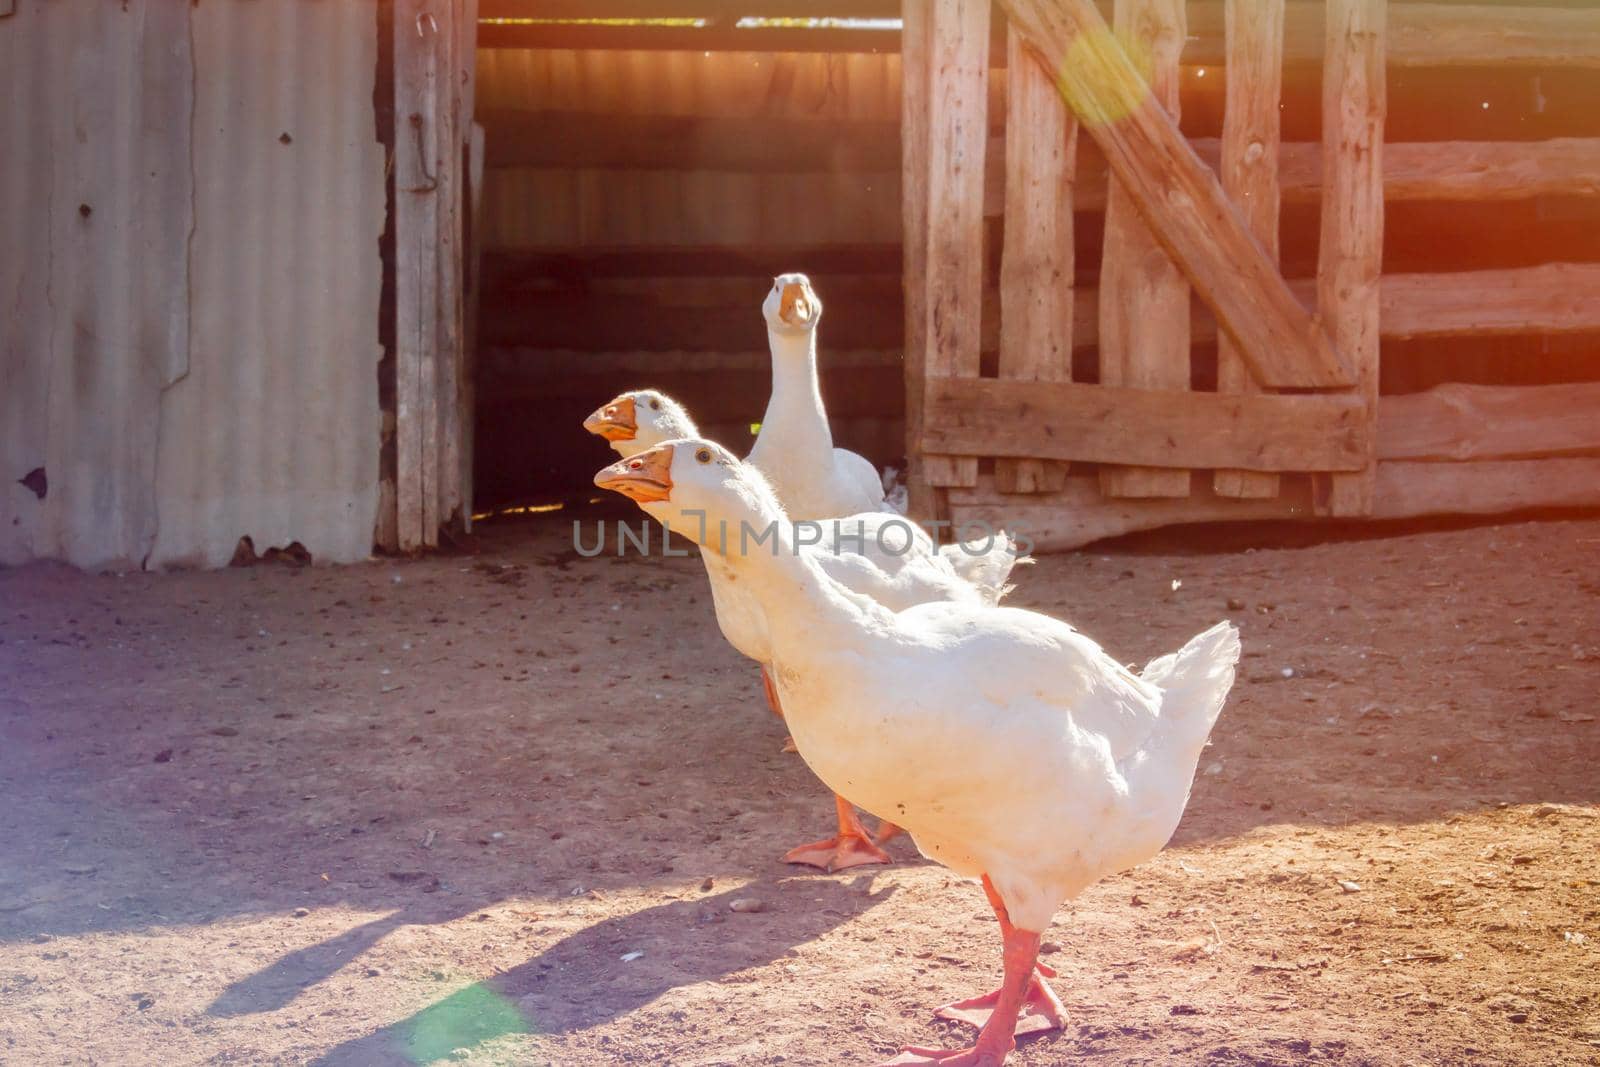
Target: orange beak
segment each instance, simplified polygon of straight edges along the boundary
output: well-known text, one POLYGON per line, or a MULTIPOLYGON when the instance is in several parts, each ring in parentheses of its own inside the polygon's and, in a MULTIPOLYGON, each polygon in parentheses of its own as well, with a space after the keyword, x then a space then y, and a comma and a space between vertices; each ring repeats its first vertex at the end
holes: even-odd
POLYGON ((589 432, 602 437, 608 441, 634 440, 637 431, 635 403, 632 397, 620 397, 598 409, 584 420, 583 427, 589 432))
POLYGON ((809 328, 815 323, 818 310, 807 286, 796 282, 784 284, 780 294, 779 319, 787 325, 803 329, 809 328))
POLYGON ((663 444, 608 466, 596 474, 594 481, 598 487, 613 490, 641 504, 669 500, 673 485, 670 473, 673 451, 671 444, 663 444))

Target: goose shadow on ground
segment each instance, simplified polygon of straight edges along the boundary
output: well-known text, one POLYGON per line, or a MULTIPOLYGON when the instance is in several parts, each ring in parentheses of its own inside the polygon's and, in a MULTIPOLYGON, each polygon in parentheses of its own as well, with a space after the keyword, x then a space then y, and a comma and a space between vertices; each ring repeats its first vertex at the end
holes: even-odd
MULTIPOLYGON (((487 980, 460 988, 398 1022, 332 1049, 314 1063, 320 1067, 430 1063, 455 1051, 514 1034, 562 1034, 594 1027, 634 1011, 676 988, 723 977, 766 964, 870 909, 893 894, 893 885, 872 891, 872 875, 845 882, 819 879, 782 879, 688 900, 677 900, 585 927, 522 963, 487 980), (762 915, 731 913, 733 899, 756 894, 786 914, 786 923, 765 923, 762 915), (641 950, 643 957, 623 963, 622 955, 641 950)), ((333 951, 332 941, 317 947, 333 951)))

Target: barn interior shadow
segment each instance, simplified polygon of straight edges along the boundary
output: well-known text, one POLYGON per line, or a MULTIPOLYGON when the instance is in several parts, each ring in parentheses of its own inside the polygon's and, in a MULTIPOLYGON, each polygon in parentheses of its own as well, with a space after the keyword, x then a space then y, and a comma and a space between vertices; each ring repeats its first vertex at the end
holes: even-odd
POLYGON ((492 978, 463 987, 398 1022, 334 1048, 314 1062, 320 1067, 425 1063, 511 1034, 559 1034, 586 1029, 626 1015, 677 987, 712 980, 766 964, 888 899, 895 892, 892 885, 871 892, 872 875, 863 875, 847 883, 833 880, 770 881, 693 899, 674 901, 585 927, 523 963, 492 978), (806 896, 783 909, 789 916, 804 916, 804 922, 783 924, 781 933, 763 925, 740 937, 726 926, 733 898, 755 892, 767 899, 806 896), (642 958, 623 961, 631 946, 641 946, 642 958))

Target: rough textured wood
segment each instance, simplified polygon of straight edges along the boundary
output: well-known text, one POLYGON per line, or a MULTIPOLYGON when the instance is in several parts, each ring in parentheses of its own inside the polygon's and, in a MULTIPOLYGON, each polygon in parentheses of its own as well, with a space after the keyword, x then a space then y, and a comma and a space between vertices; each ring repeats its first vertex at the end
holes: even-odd
POLYGON ((1366 515, 1373 509, 1375 451, 1373 443, 1379 380, 1380 305, 1384 200, 1382 170, 1383 129, 1386 104, 1385 35, 1386 0, 1327 0, 1327 46, 1323 77, 1323 122, 1324 172, 1317 291, 1318 310, 1335 344, 1355 371, 1357 394, 1365 399, 1369 416, 1364 446, 1368 459, 1363 472, 1326 479, 1326 500, 1319 484, 1318 505, 1333 515, 1366 515))
POLYGON ((532 167, 709 170, 792 173, 821 172, 845 173, 894 171, 901 157, 899 124, 892 121, 859 120, 847 122, 777 116, 743 117, 624 114, 558 110, 528 111, 497 109, 480 112, 476 117, 492 134, 487 162, 490 167, 532 167))
POLYGON ((1228 200, 1213 172, 1197 157, 1088 0, 1001 0, 1011 18, 1060 74, 1067 100, 1106 155, 1113 170, 1168 251, 1238 343, 1258 381, 1269 387, 1335 387, 1354 384, 1354 377, 1317 324, 1295 298, 1228 200))
POLYGON ((466 245, 464 290, 466 302, 464 345, 463 406, 467 416, 463 422, 462 493, 464 530, 471 532, 474 508, 474 473, 476 449, 477 376, 482 285, 483 180, 486 142, 484 127, 473 122, 470 127, 468 147, 468 197, 467 202, 468 238, 466 245))
POLYGON ((621 50, 625 51, 664 50, 700 53, 711 51, 786 53, 892 53, 900 46, 893 29, 811 28, 796 26, 763 26, 759 27, 713 26, 703 27, 608 25, 557 23, 487 23, 480 25, 478 47, 488 49, 621 50))
MULTIPOLYGON (((1070 381, 1073 345, 1074 203, 1072 186, 1078 128, 1057 91, 1052 78, 1035 56, 1028 55, 1015 28, 1008 30, 1008 69, 1005 162, 1006 172, 1004 234, 1000 275, 1000 322, 999 375, 1012 380, 1070 381)), ((995 482, 1002 491, 1021 493, 1060 490, 1068 471, 1065 463, 1028 458, 1000 458, 995 461, 995 482)))
MULTIPOLYGON (((1314 517, 1305 478, 1286 480, 1278 498, 1237 500, 1206 495, 1202 487, 1188 499, 1129 500, 1100 497, 1095 479, 1071 476, 1062 492, 1029 496, 1001 494, 986 477, 975 488, 950 490, 950 517, 955 523, 974 522, 1012 531, 1034 552, 1071 550, 1108 537, 1184 523, 1232 521, 1304 520, 1314 517)), ((1600 458, 1584 457, 1518 461, 1465 463, 1385 462, 1378 464, 1373 518, 1398 519, 1451 514, 1494 514, 1523 509, 1600 507, 1600 458)))
POLYGON ((475 52, 467 34, 475 24, 475 0, 445 0, 441 5, 445 20, 438 29, 439 77, 435 132, 438 167, 438 235, 437 239, 439 302, 436 380, 438 427, 438 459, 436 519, 439 524, 448 524, 461 509, 462 425, 472 414, 461 409, 461 389, 465 307, 463 291, 465 214, 464 159, 471 100, 462 99, 470 84, 462 79, 465 58, 475 52))
MULTIPOLYGON (((1391 143, 1384 145, 1384 188, 1386 201, 1509 201, 1545 196, 1600 196, 1600 138, 1562 138, 1539 142, 1445 142, 1391 143)), ((1278 177, 1283 203, 1317 203, 1321 196, 1323 160, 1321 146, 1315 143, 1281 144, 1278 177)), ((1076 169, 1075 208, 1082 213, 1104 209, 1109 178, 1103 156, 1081 151, 1076 169)), ((1003 157, 991 148, 992 163, 985 185, 985 214, 1001 216, 1004 205, 1003 157)), ((1221 174, 1222 143, 1218 139, 1197 138, 1189 142, 1202 161, 1221 174)))
POLYGON ((1067 382, 1025 382, 1000 379, 930 379, 924 433, 929 446, 954 451, 1109 463, 1126 462, 1169 468, 1228 467, 1259 471, 1357 470, 1364 463, 1364 406, 1359 398, 1343 395, 1281 395, 1204 393, 1141 389, 1067 382))
MULTIPOLYGON (((1399 66, 1550 67, 1600 68, 1600 30, 1589 7, 1501 4, 1485 5, 1397 3, 1391 15, 1390 63, 1399 66)), ((522 26, 483 24, 478 41, 483 48, 570 48, 704 50, 892 52, 901 48, 900 36, 891 31, 776 27, 740 29, 714 25, 702 28, 558 25, 522 26)), ((1290 62, 1318 62, 1324 53, 1322 0, 1295 0, 1287 5, 1285 57, 1290 62)), ((1225 62, 1223 3, 1213 0, 1191 0, 1189 63, 1215 65, 1225 62)), ((665 3, 654 6, 654 16, 706 15, 711 18, 761 14, 764 8, 789 15, 825 16, 834 5, 766 5, 696 3, 665 3)), ((553 6, 539 0, 536 18, 647 17, 610 14, 634 6, 626 0, 592 6, 585 0, 564 0, 553 6)), ((1004 43, 995 48, 994 62, 1004 62, 1004 43)), ((874 10, 893 10, 892 1, 874 10)))
MULTIPOLYGON (((975 377, 979 374, 983 259, 982 185, 987 137, 987 104, 989 0, 945 0, 930 6, 925 16, 928 20, 928 141, 920 165, 926 169, 927 197, 926 281, 923 287, 925 346, 921 369, 930 377, 975 377)), ((977 476, 977 458, 942 456, 922 446, 922 476, 933 486, 973 485, 977 476)))
MULTIPOLYGON (((1100 284, 1100 380, 1105 385, 1168 390, 1187 390, 1190 379, 1190 298, 1187 284, 1132 200, 1123 181, 1112 180, 1107 202, 1100 284)), ((1115 0, 1114 30, 1140 54, 1152 96, 1176 122, 1179 116, 1180 59, 1185 35, 1184 0, 1115 0)), ((1188 471, 1109 467, 1100 470, 1102 491, 1113 497, 1179 497, 1189 495, 1188 471)))
POLYGON ((1378 464, 1374 518, 1402 518, 1446 514, 1494 514, 1526 509, 1600 506, 1600 458, 1588 457, 1459 463, 1389 462, 1378 464))
POLYGON ((1422 393, 1382 397, 1378 406, 1377 455, 1380 460, 1468 461, 1486 459, 1531 458, 1600 451, 1600 382, 1518 387, 1469 385, 1452 383, 1422 393))
MULTIPOLYGON (((911 257, 918 244, 908 239, 903 248, 885 244, 817 246, 795 245, 753 246, 672 246, 596 247, 554 251, 487 250, 483 259, 487 285, 514 286, 525 280, 553 278, 578 283, 590 279, 641 277, 759 277, 797 269, 813 275, 842 274, 891 274, 899 277, 912 269, 911 257)), ((910 212, 912 198, 908 197, 902 211, 910 212)))
POLYGON ((1061 492, 1024 496, 999 493, 991 479, 983 478, 976 488, 950 490, 950 517, 959 530, 960 523, 987 523, 989 528, 1009 530, 1033 551, 1066 551, 1106 538, 1182 523, 1300 519, 1311 517, 1309 481, 1302 477, 1286 482, 1278 498, 1237 500, 1213 496, 1202 478, 1188 498, 1139 500, 1102 497, 1094 476, 1070 477, 1061 492))
POLYGON ((1564 8, 1514 5, 1476 5, 1406 3, 1393 5, 1389 62, 1405 66, 1491 66, 1600 67, 1600 19, 1592 8, 1564 8))
POLYGON ((1556 264, 1508 270, 1388 275, 1382 279, 1382 331, 1385 336, 1406 337, 1475 334, 1505 334, 1584 331, 1600 328, 1600 264, 1556 264))
MULTIPOLYGON (((1592 9, 1512 4, 1479 5, 1407 3, 1391 4, 1387 62, 1396 66, 1549 67, 1600 67, 1600 26, 1594 19, 1592 9)), ((1294 0, 1286 6, 1285 59, 1291 62, 1319 62, 1324 54, 1323 0, 1294 0)), ((1223 62, 1221 3, 1191 2, 1191 34, 1199 39, 1190 61, 1209 64, 1223 62)))
MULTIPOLYGON (((1539 142, 1456 142, 1385 144, 1384 149, 1384 189, 1387 200, 1502 200, 1565 195, 1600 196, 1600 138, 1565 138, 1539 142)), ((1314 199, 1321 191, 1315 187, 1304 190, 1303 199, 1314 199)))
POLYGON ((898 0, 481 0, 480 18, 491 20, 512 18, 567 19, 644 19, 674 17, 694 17, 717 21, 729 21, 744 16, 765 17, 896 18, 901 15, 898 0))
POLYGON ((928 6, 918 0, 904 0, 902 19, 902 141, 903 323, 905 352, 906 434, 908 512, 925 520, 939 516, 938 492, 927 480, 921 442, 923 404, 928 356, 926 299, 927 271, 929 108, 929 39, 930 23, 928 6))
MULTIPOLYGON (((1274 263, 1278 262, 1280 102, 1281 98, 1284 0, 1225 0, 1227 68, 1226 94, 1221 157, 1221 182, 1250 229, 1274 263)), ((1221 497, 1266 498, 1278 495, 1279 478, 1274 474, 1222 468, 1213 473, 1213 489, 1221 497)), ((1259 392, 1232 339, 1224 335, 1218 343, 1218 390, 1225 393, 1259 392)))
POLYGON ((396 371, 396 411, 398 544, 402 551, 415 551, 438 543, 438 417, 436 389, 439 324, 439 259, 437 249, 439 221, 437 121, 439 93, 439 28, 443 23, 443 0, 395 0, 395 83, 396 371))

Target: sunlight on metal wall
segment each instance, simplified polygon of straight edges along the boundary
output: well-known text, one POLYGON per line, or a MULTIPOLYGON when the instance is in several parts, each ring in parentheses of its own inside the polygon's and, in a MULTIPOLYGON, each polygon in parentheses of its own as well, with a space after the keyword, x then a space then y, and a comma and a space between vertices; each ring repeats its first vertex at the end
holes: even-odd
POLYGON ((19 0, 16 15, 0 21, 0 66, 9 90, 0 113, 0 286, 0 563, 52 557, 94 568, 226 563, 241 534, 262 546, 299 540, 321 560, 361 559, 369 553, 377 494, 379 237, 384 215, 383 158, 372 117, 377 38, 374 4, 281 0, 193 5, 149 0, 109 6, 89 0, 19 0), (16 481, 37 467, 49 481, 44 499, 16 481))

